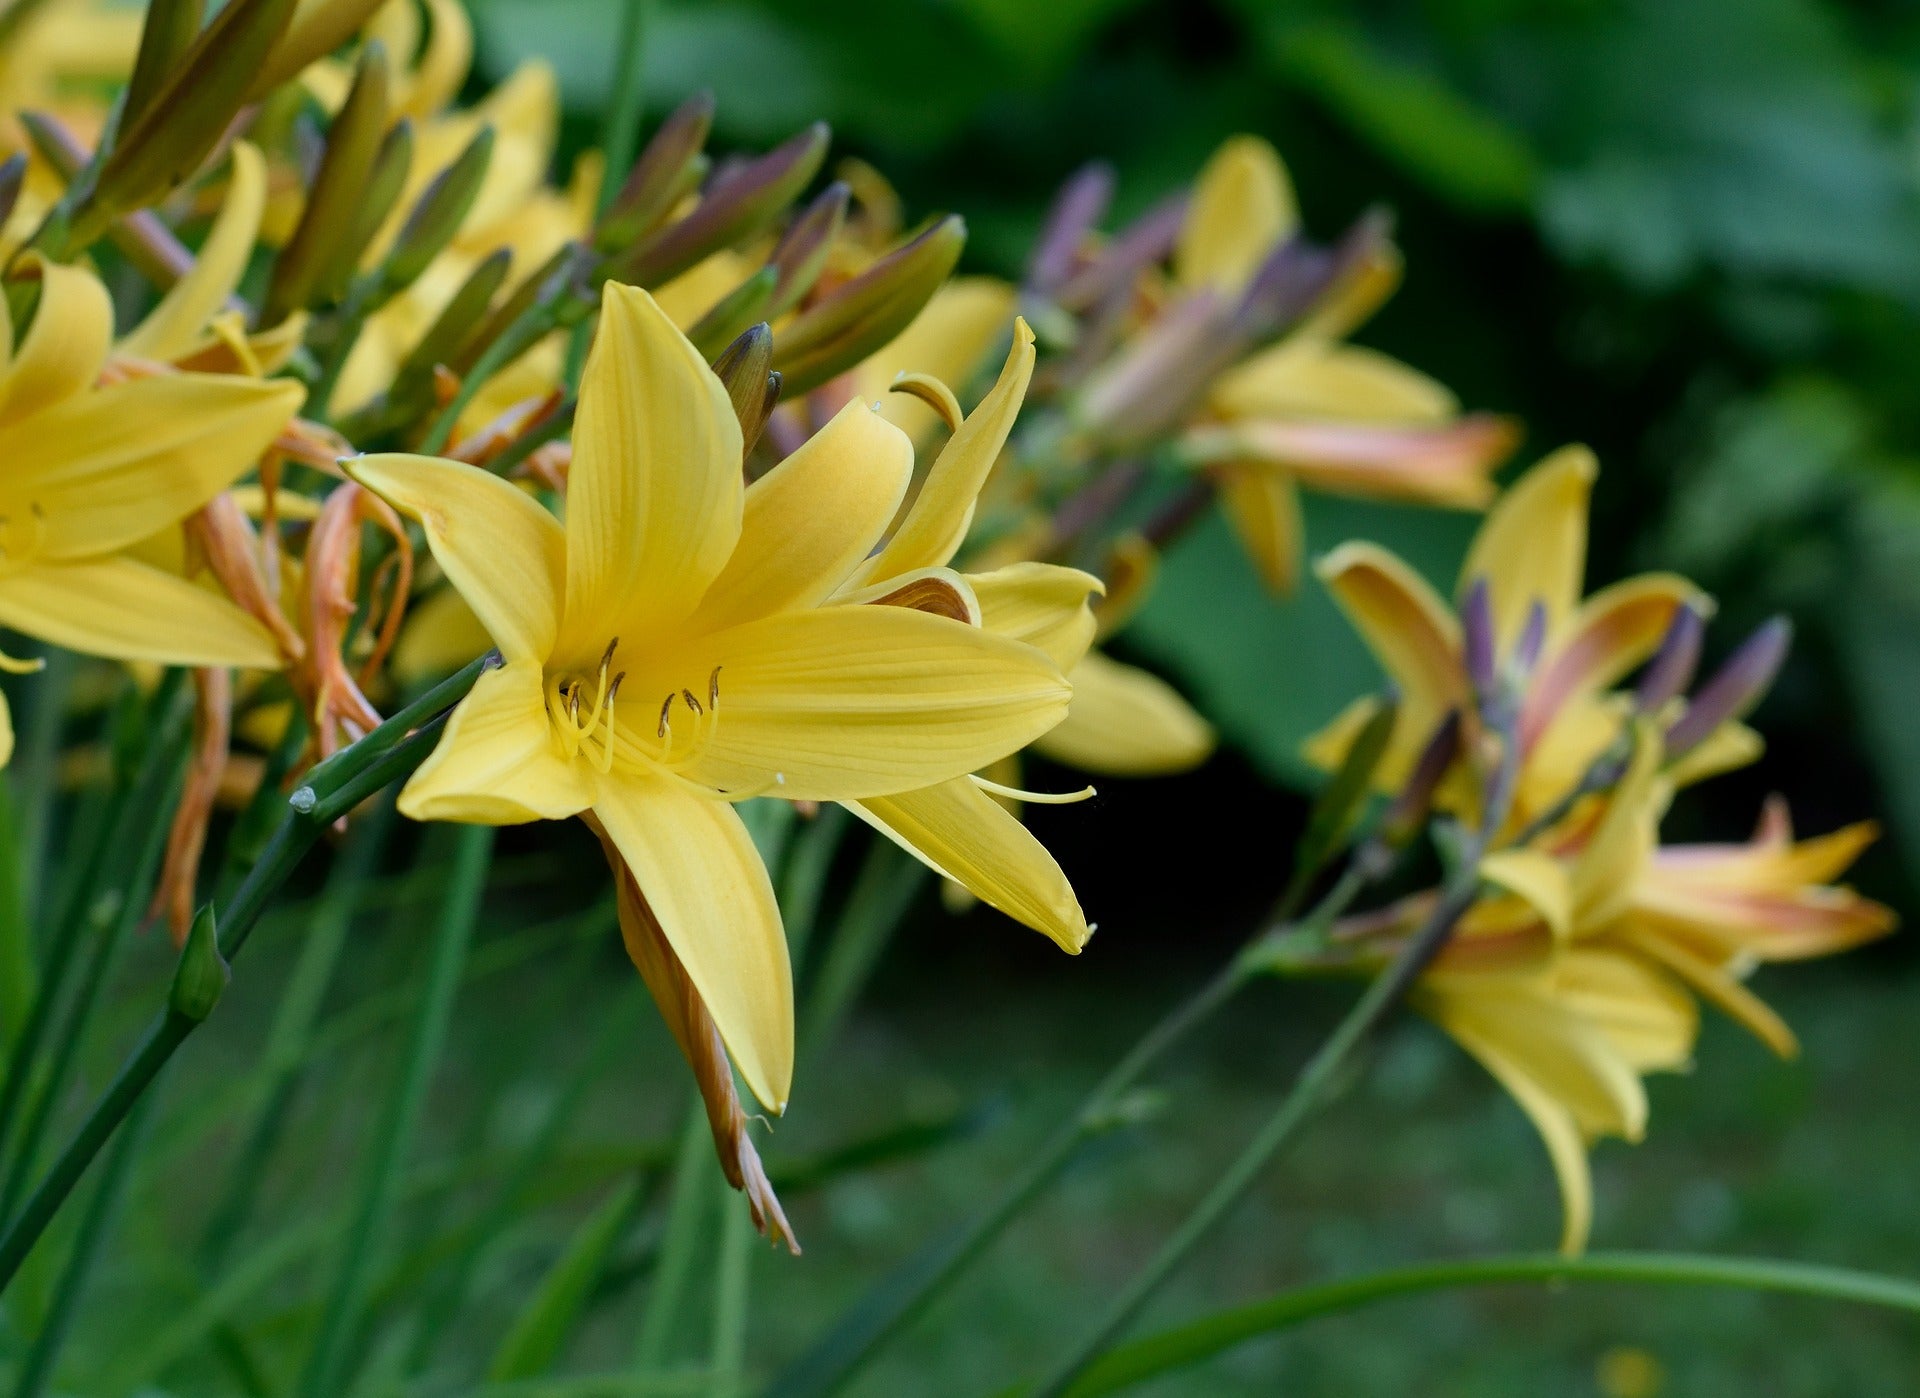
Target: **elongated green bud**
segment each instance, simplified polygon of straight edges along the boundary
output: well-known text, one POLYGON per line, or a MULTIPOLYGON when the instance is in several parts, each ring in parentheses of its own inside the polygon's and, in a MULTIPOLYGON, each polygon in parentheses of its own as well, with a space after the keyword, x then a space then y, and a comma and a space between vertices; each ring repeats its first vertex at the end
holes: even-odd
MULTIPOLYGON (((193 266, 193 255, 163 222, 147 209, 115 219, 105 232, 125 258, 156 288, 168 289, 193 266)), ((36 151, 61 179, 71 182, 84 170, 89 154, 73 134, 53 116, 28 109, 17 114, 36 151)))
POLYGON ((778 272, 778 281, 766 313, 770 317, 780 315, 797 304, 814 287, 826 265, 834 243, 841 233, 851 195, 849 185, 836 180, 812 202, 782 238, 769 262, 778 272))
POLYGON ((76 221, 75 242, 80 246, 98 236, 113 215, 155 204, 198 170, 231 123, 265 57, 285 31, 296 0, 232 0, 182 53, 138 119, 124 126, 101 167, 92 192, 76 221))
POLYGON ((415 386, 428 384, 436 366, 450 363, 485 316, 511 269, 512 257, 510 249, 500 248, 478 263, 399 368, 395 376, 394 397, 400 397, 415 386))
POLYGON ((715 100, 710 92, 701 92, 686 100, 662 124, 645 147, 622 186, 608 206, 595 231, 594 247, 608 253, 627 247, 636 238, 652 229, 702 178, 707 164, 702 151, 711 127, 715 100))
POLYGON ((770 371, 773 337, 764 321, 743 331, 713 363, 714 371, 726 388, 742 430, 745 449, 751 451, 778 399, 781 383, 779 374, 770 371))
POLYGON ((646 287, 661 285, 713 253, 736 245, 768 227, 816 175, 827 151, 831 130, 823 123, 816 123, 767 154, 716 176, 696 207, 685 218, 658 230, 605 270, 610 279, 646 287))
POLYGON ((1399 715, 1399 703, 1391 698, 1377 708, 1348 749, 1340 768, 1316 798, 1296 850, 1296 867, 1309 873, 1325 866, 1345 842, 1371 790, 1374 776, 1390 740, 1399 715))
POLYGON ((381 271, 382 292, 387 295, 397 294, 411 284, 452 241, 473 205, 486 178, 495 139, 492 126, 482 126, 455 161, 432 180, 421 195, 399 233, 381 271))
POLYGON ((248 89, 247 100, 257 100, 317 60, 333 52, 360 30, 386 0, 300 0, 286 31, 248 89))
POLYGON ((712 358, 755 322, 762 322, 777 283, 778 273, 773 266, 764 266, 719 301, 687 332, 688 338, 704 357, 712 358))
POLYGON ((383 138, 366 180, 365 191, 355 210, 350 233, 330 251, 312 292, 317 303, 330 304, 343 299, 365 252, 393 210, 405 188, 411 165, 413 149, 413 131, 410 119, 402 118, 383 138))
POLYGON ((210 903, 202 907, 193 920, 179 958, 169 997, 169 1009, 199 1024, 209 1017, 230 982, 231 970, 219 948, 214 910, 210 903))
POLYGON ((782 373, 788 395, 806 392, 856 365, 902 332, 953 271, 964 245, 966 232, 963 219, 951 214, 876 261, 868 269, 795 317, 776 338, 773 364, 782 373))
POLYGON ((136 122, 160 89, 167 75, 178 63, 200 30, 203 14, 203 0, 149 0, 134 68, 127 87, 119 120, 123 126, 136 122))
POLYGON ((389 67, 383 45, 376 39, 362 50, 350 91, 328 131, 326 147, 298 225, 276 262, 263 310, 263 322, 273 325, 293 311, 314 305, 323 273, 338 261, 342 247, 360 224, 370 176, 383 146, 389 114, 389 67))

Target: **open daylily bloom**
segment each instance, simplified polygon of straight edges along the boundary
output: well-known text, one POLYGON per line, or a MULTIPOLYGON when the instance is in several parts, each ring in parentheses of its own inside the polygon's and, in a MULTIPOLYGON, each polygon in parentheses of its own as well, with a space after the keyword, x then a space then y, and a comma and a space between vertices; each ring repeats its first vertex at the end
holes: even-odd
POLYGON ((864 801, 955 780, 1020 747, 1059 720, 1071 691, 1043 652, 952 618, 902 606, 833 602, 894 516, 911 471, 911 447, 899 430, 856 403, 749 489, 742 486, 742 435, 722 383, 643 290, 609 284, 583 381, 564 527, 511 484, 456 461, 394 455, 351 460, 351 474, 422 524, 438 563, 488 629, 503 659, 453 712, 440 745, 403 790, 400 807, 413 818, 510 823, 591 813, 620 855, 750 1088, 773 1111, 785 1108, 792 1073, 793 1009, 786 945, 768 876, 732 803, 767 793, 797 800, 864 801))
MULTIPOLYGON (((8 463, 0 487, 0 624, 63 647, 116 659, 203 666, 279 667, 282 658, 270 633, 227 599, 123 552, 199 509, 251 467, 303 401, 298 384, 205 374, 168 374, 94 387, 109 353, 113 317, 106 290, 90 272, 28 258, 24 268, 40 280, 37 310, 20 340, 0 306, 0 458, 8 463)), ((0 753, 11 752, 11 728, 0 709, 0 753)))
MULTIPOLYGON (((1545 458, 1509 489, 1486 517, 1460 569, 1456 602, 1481 578, 1486 583, 1499 653, 1508 654, 1536 605, 1545 616, 1545 645, 1527 683, 1519 720, 1523 760, 1514 818, 1522 821, 1548 808, 1575 787, 1595 759, 1620 737, 1625 719, 1608 691, 1656 652, 1681 606, 1710 611, 1710 601, 1690 581, 1673 574, 1643 574, 1582 598, 1589 493, 1598 468, 1587 449, 1569 446, 1545 458)), ((1459 616, 1416 571, 1386 550, 1369 543, 1347 543, 1320 561, 1318 572, 1398 691, 1400 709, 1377 779, 1384 788, 1404 783, 1428 738, 1450 711, 1471 715, 1470 689, 1459 616)), ((1335 767, 1379 701, 1365 698, 1351 706, 1305 745, 1308 758, 1325 767, 1335 767)), ((1751 760, 1759 744, 1748 729, 1729 723, 1690 761, 1700 773, 1751 760)))
MULTIPOLYGON (((1409 999, 1484 1065, 1523 1108, 1543 1138, 1559 1180, 1566 1215, 1562 1245, 1569 1253, 1584 1248, 1593 1208, 1585 1147, 1602 1134, 1638 1141, 1647 1124, 1642 1075, 1686 1065, 1697 1033, 1696 996, 1723 1010, 1784 1057, 1796 1051, 1792 1030, 1742 982, 1759 963, 1837 953, 1889 932, 1896 922, 1890 910, 1833 883, 1877 833, 1865 823, 1796 844, 1783 804, 1770 804, 1753 841, 1748 845, 1659 846, 1657 828, 1671 792, 1656 737, 1645 723, 1638 725, 1632 759, 1617 786, 1547 837, 1540 849, 1503 850, 1481 866, 1488 886, 1409 999)), ((1334 940, 1366 948, 1360 959, 1369 966, 1424 919, 1433 895, 1420 895, 1337 928, 1334 940)))
MULTIPOLYGON (((1387 356, 1340 342, 1393 289, 1398 265, 1368 268, 1356 284, 1337 289, 1323 308, 1287 337, 1223 373, 1209 388, 1202 417, 1190 425, 1180 445, 1185 459, 1214 473, 1229 521, 1269 586, 1288 591, 1296 579, 1302 547, 1299 489, 1462 508, 1483 508, 1495 494, 1489 475, 1517 444, 1517 428, 1505 418, 1462 414, 1455 396, 1438 382, 1387 356)), ((1271 251, 1298 231, 1298 214, 1286 169, 1270 144, 1254 136, 1229 139, 1212 157, 1198 179, 1175 253, 1175 282, 1188 295, 1240 296, 1271 251)))

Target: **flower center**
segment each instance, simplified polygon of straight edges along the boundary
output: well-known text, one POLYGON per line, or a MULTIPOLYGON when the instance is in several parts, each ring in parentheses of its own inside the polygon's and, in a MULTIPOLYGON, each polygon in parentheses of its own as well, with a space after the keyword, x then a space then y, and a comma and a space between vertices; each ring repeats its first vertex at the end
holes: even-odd
POLYGON ((649 735, 646 726, 622 728, 618 719, 620 690, 628 672, 612 668, 620 640, 611 639, 593 674, 570 674, 557 677, 547 692, 547 708, 568 758, 586 755, 603 774, 613 770, 616 752, 624 744, 629 760, 636 758, 674 775, 698 756, 716 731, 719 717, 721 667, 716 666, 707 678, 704 697, 685 687, 669 690, 659 704, 649 735))

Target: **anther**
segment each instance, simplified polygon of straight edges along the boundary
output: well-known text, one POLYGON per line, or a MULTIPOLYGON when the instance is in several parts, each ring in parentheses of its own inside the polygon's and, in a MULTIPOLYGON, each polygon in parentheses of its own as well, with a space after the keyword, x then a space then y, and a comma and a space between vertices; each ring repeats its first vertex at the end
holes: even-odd
POLYGON ((719 679, 722 667, 717 665, 710 674, 708 690, 709 698, 709 707, 712 711, 717 712, 720 694, 719 689, 719 679))
POLYGON ((681 696, 696 718, 704 716, 704 710, 699 702, 689 690, 682 689, 681 696))
POLYGON ((672 704, 676 696, 670 692, 661 705, 656 736, 663 739, 667 737, 669 732, 669 725, 668 720, 672 704))
POLYGON ((604 652, 599 665, 599 672, 604 675, 610 665, 619 643, 619 639, 616 635, 609 642, 604 652))

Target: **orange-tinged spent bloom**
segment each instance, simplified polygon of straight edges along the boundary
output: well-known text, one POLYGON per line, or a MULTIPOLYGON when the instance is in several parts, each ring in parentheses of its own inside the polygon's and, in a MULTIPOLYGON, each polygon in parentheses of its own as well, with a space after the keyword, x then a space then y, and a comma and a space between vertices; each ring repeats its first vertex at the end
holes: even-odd
POLYGON ((773 1111, 785 1108, 792 1073, 793 1013, 787 950, 768 876, 732 803, 754 796, 855 802, 948 782, 1019 748, 1060 719, 1071 691, 1045 653, 943 614, 830 598, 857 574, 898 507, 911 470, 911 447, 899 430, 856 403, 750 488, 742 486, 742 436, 723 385, 644 291, 610 284, 582 385, 564 527, 516 487, 467 465, 428 457, 372 456, 348 462, 352 475, 422 524, 437 561, 490 633, 503 659, 454 711, 439 747, 408 783, 399 804, 413 818, 505 823, 592 813, 620 854, 751 1090, 773 1111))
MULTIPOLYGON (((23 268, 40 284, 33 318, 18 337, 3 305, 0 311, 0 458, 8 462, 0 487, 0 623, 54 644, 111 658, 191 665, 277 668, 283 661, 271 633, 224 597, 124 552, 200 509, 251 467, 300 406, 303 390, 295 383, 206 374, 168 373, 97 386, 113 335, 111 308, 104 286, 87 271, 27 258, 23 268)), ((0 735, 0 751, 11 752, 11 729, 0 735)))
MULTIPOLYGON (((1341 342, 1390 293, 1398 279, 1398 262, 1388 258, 1362 266, 1292 333, 1223 373, 1208 390, 1203 410, 1181 439, 1185 459, 1214 473, 1229 520, 1265 580, 1278 591, 1292 588, 1302 550, 1299 487, 1362 497, 1466 508, 1483 508, 1495 494, 1489 475, 1517 444, 1517 428, 1505 418, 1462 414, 1456 397, 1439 382, 1385 355, 1341 342)), ((1239 297, 1271 251, 1298 232, 1298 214, 1286 169, 1268 142, 1241 135, 1226 142, 1206 165, 1196 185, 1175 253, 1175 285, 1189 296, 1239 297)))
MULTIPOLYGON (((1576 787, 1594 760, 1619 739, 1626 719, 1609 691, 1654 653, 1682 607, 1709 613, 1711 601, 1688 580, 1672 574, 1642 574, 1583 597, 1589 493, 1598 468, 1587 449, 1571 446, 1548 456, 1512 486, 1488 513, 1459 571, 1456 604, 1484 579, 1496 645, 1508 654, 1536 607, 1545 621, 1544 647, 1528 678, 1518 720, 1522 757, 1514 820, 1518 823, 1546 810, 1576 787)), ((1317 571, 1397 689, 1400 706, 1388 748, 1377 772, 1380 785, 1393 789, 1405 781, 1427 740, 1450 711, 1472 720, 1473 706, 1461 622, 1457 612, 1409 565, 1372 543, 1347 543, 1325 557, 1317 571)), ((1687 759, 1695 777, 1753 760, 1760 745, 1749 729, 1729 722, 1687 759)), ((1334 768, 1379 701, 1363 698, 1305 745, 1309 759, 1334 768)))

